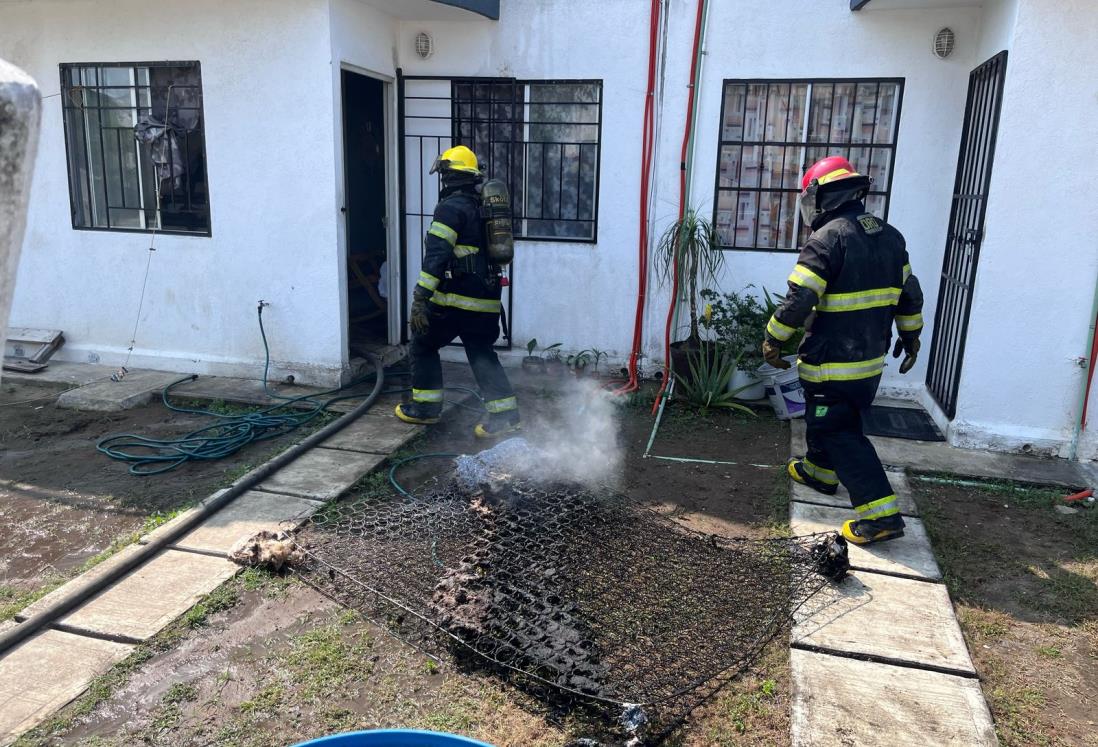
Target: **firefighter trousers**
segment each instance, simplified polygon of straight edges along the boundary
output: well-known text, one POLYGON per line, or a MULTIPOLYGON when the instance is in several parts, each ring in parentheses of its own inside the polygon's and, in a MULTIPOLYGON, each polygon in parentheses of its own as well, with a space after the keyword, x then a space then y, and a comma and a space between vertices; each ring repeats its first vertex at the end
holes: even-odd
POLYGON ((862 414, 871 404, 876 393, 879 377, 860 381, 817 383, 802 382, 806 401, 806 432, 807 450, 804 467, 806 473, 827 484, 841 483, 849 492, 852 505, 861 520, 876 520, 884 526, 902 524, 895 495, 875 449, 863 432, 862 414))
POLYGON ((412 372, 412 401, 427 406, 437 405, 439 411, 443 402, 443 377, 439 350, 456 338, 460 338, 489 415, 517 417, 517 404, 510 382, 493 348, 499 333, 499 314, 466 310, 450 307, 433 307, 431 311, 429 327, 423 335, 413 335, 410 349, 412 372))

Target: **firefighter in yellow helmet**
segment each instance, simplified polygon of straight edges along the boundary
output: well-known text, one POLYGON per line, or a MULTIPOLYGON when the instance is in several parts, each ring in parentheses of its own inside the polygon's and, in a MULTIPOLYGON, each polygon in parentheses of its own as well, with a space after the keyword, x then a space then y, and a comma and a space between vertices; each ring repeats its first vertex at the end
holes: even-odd
POLYGON ((871 183, 842 156, 830 156, 809 167, 802 180, 801 213, 812 231, 788 280, 789 292, 768 323, 762 351, 767 362, 782 369, 790 366, 781 357, 780 347, 815 314, 798 352, 798 370, 806 401, 806 456, 789 462, 786 469, 793 480, 826 494, 835 494, 840 483, 847 487, 858 518, 843 523, 842 534, 851 543, 866 544, 903 537, 904 525, 893 490, 871 442, 863 435, 861 414, 874 400, 885 363, 894 324, 898 334, 892 356, 905 356, 898 370, 904 375, 912 368, 919 353, 923 297, 917 278, 912 274, 904 239, 898 230, 866 211, 864 200, 871 183))
MULTIPOLYGON (((496 437, 519 430, 520 420, 516 397, 493 348, 500 330, 502 272, 497 254, 489 252, 489 237, 485 219, 491 217, 491 205, 486 211, 481 192, 483 179, 475 153, 461 145, 446 150, 437 158, 429 173, 439 173, 442 188, 425 241, 425 255, 412 303, 410 321, 411 330, 412 400, 396 406, 396 416, 407 423, 432 424, 439 421, 444 399, 443 379, 439 350, 456 338, 460 339, 485 402, 487 417, 475 427, 475 436, 485 438, 496 437)), ((509 235, 511 219, 508 212, 505 222, 509 235)))

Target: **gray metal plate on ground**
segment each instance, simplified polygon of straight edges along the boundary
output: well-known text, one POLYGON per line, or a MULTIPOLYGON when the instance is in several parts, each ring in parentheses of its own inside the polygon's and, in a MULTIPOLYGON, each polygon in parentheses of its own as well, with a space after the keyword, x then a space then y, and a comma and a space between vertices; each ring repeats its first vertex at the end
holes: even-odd
POLYGON ((793 642, 856 655, 873 656, 971 673, 974 669, 945 585, 870 573, 856 573, 839 584, 826 587, 806 602, 795 614, 795 623, 791 638, 793 642))
POLYGON ((791 653, 791 672, 793 687, 791 734, 793 747, 832 747, 836 745, 856 745, 860 747, 923 747, 945 745, 961 747, 992 746, 997 744, 993 725, 978 680, 922 670, 843 658, 793 649, 791 653))
POLYGON ((141 566, 111 587, 71 613, 61 621, 66 626, 106 635, 123 636, 130 639, 143 640, 150 638, 223 582, 233 576, 239 568, 234 563, 222 558, 174 550, 167 550, 141 566))
POLYGON ((384 460, 385 456, 323 448, 315 448, 298 458, 258 486, 258 490, 287 494, 319 501, 329 501, 339 496, 364 475, 384 460))
POLYGON ((391 410, 381 411, 372 409, 333 436, 325 440, 321 446, 327 448, 387 455, 398 448, 420 431, 422 427, 402 422, 395 417, 391 410))
MULTIPOLYGON (((807 486, 791 481, 793 485, 793 500, 844 508, 851 509, 849 492, 841 485, 835 495, 827 495, 814 490, 807 486)), ((902 514, 909 516, 918 516, 919 512, 907 476, 901 472, 889 470, 887 474, 891 486, 897 496, 898 504, 902 514)))
POLYGON ((316 510, 315 503, 296 497, 253 490, 244 493, 175 543, 177 548, 210 552, 227 553, 239 539, 248 537, 264 529, 275 531, 294 528, 306 517, 316 510))
POLYGON ((103 673, 130 653, 132 645, 96 639, 55 630, 48 630, 29 639, 0 659, 0 744, 8 744, 81 694, 93 678, 103 673))
POLYGON ((141 370, 132 370, 120 381, 105 380, 87 384, 79 388, 64 392, 58 397, 57 406, 61 408, 94 411, 120 411, 148 404, 167 385, 181 378, 181 374, 141 370))
MULTIPOLYGON (((908 517, 905 521, 905 535, 897 539, 865 547, 849 544, 849 558, 852 566, 875 571, 903 574, 930 580, 937 580, 942 577, 923 524, 920 519, 908 517)), ((794 501, 791 505, 791 529, 795 535, 837 531, 845 520, 857 517, 853 510, 807 504, 794 501)))

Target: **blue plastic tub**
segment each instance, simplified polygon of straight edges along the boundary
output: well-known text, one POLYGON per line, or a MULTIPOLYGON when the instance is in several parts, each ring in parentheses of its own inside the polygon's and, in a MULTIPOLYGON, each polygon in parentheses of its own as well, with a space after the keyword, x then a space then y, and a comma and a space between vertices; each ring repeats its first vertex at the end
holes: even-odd
POLYGON ((480 741, 445 733, 417 730, 372 730, 352 732, 324 737, 297 744, 293 747, 494 747, 489 744, 480 741))

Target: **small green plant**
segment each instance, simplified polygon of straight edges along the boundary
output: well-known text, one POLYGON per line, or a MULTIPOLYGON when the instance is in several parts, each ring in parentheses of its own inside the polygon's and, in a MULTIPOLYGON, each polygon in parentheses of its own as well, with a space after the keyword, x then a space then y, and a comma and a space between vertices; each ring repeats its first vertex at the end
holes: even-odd
POLYGON ((738 410, 754 417, 754 412, 748 408, 735 402, 735 396, 746 388, 728 389, 728 383, 733 373, 740 364, 743 352, 735 353, 720 343, 706 343, 701 345, 697 351, 691 351, 688 356, 690 373, 689 377, 675 373, 678 392, 682 394, 688 403, 700 409, 704 413, 711 408, 725 408, 738 410))
POLYGON ((545 347, 544 352, 549 360, 556 360, 561 357, 561 353, 560 349, 564 343, 558 342, 545 347))
POLYGON ((698 314, 698 288, 715 280, 723 264, 723 254, 715 227, 694 209, 687 209, 682 218, 670 225, 660 237, 655 250, 655 267, 663 283, 667 284, 676 273, 679 279, 679 292, 673 303, 687 303, 689 307, 690 321, 688 340, 695 344, 700 341, 698 314))
POLYGON ((591 361, 591 354, 589 350, 584 350, 568 356, 565 361, 567 366, 576 372, 580 372, 584 371, 591 361))
POLYGON ((535 337, 526 343, 526 349, 529 357, 533 357, 534 353, 538 346, 538 341, 535 337))
POLYGON ((592 357, 593 367, 595 373, 598 373, 600 362, 608 357, 608 352, 593 348, 589 351, 592 357))
POLYGON ((706 304, 706 313, 700 322, 701 326, 715 338, 736 353, 742 353, 741 368, 753 370, 762 364, 761 345, 770 313, 756 297, 747 292, 752 286, 747 286, 742 293, 720 293, 711 289, 704 289, 699 293, 706 304))

